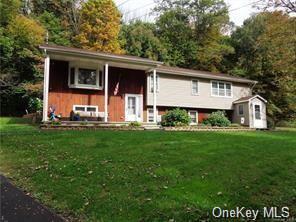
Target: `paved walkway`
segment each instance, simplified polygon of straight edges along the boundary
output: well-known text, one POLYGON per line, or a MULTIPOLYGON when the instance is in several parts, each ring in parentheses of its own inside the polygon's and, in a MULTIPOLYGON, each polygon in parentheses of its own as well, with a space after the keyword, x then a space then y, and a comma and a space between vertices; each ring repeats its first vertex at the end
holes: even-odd
POLYGON ((27 195, 22 191, 10 183, 4 176, 0 175, 1 194, 1 198, 0 205, 1 203, 0 220, 2 222, 61 222, 65 222, 62 218, 50 211, 50 210, 39 203, 31 197, 27 195))

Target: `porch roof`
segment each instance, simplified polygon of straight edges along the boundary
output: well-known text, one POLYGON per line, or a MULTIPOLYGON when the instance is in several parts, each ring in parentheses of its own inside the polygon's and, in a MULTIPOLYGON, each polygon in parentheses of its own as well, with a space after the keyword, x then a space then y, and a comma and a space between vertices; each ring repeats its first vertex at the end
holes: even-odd
POLYGON ((63 59, 63 58, 67 59, 71 58, 71 59, 75 58, 81 61, 81 58, 85 58, 95 60, 99 60, 110 63, 110 65, 126 68, 136 69, 140 69, 148 71, 152 68, 155 68, 163 63, 161 62, 135 56, 124 55, 93 51, 89 50, 81 49, 70 47, 61 46, 44 44, 45 45, 40 45, 40 49, 44 50, 55 59, 55 58, 59 59, 63 59))

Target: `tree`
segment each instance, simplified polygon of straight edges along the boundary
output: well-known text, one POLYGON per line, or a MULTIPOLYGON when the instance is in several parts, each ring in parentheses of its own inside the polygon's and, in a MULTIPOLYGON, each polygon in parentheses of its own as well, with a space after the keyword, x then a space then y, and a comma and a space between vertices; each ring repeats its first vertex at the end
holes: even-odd
POLYGON ((119 32, 120 28, 120 20, 121 16, 113 1, 111 0, 90 0, 83 4, 81 9, 80 16, 82 21, 79 28, 80 32, 75 38, 77 45, 83 48, 99 51, 118 53, 122 53, 118 39, 119 32))
POLYGON ((145 23, 140 21, 136 21, 135 23, 130 24, 126 24, 122 26, 120 34, 121 45, 127 54, 141 57, 148 58, 160 61, 164 61, 166 58, 166 50, 161 43, 157 36, 155 35, 156 29, 155 25, 150 23, 145 23))
MULTIPOLYGON (((1 103, 2 109, 0 114, 18 115, 23 114, 28 104, 28 100, 32 90, 29 90, 30 87, 37 88, 34 86, 38 85, 39 93, 42 89, 40 82, 42 77, 40 68, 41 62, 41 56, 38 47, 44 40, 45 34, 45 30, 39 23, 32 19, 21 15, 17 15, 8 23, 7 27, 0 29, 1 33, 0 37, 1 61, 1 73, 0 80, 6 84, 5 90, 0 92, 1 103)), ((36 94, 36 89, 33 94, 36 94)))
POLYGON ((53 43, 59 45, 70 45, 70 34, 68 30, 64 30, 66 29, 62 26, 60 19, 57 17, 51 12, 48 12, 46 11, 38 17, 38 19, 48 32, 49 36, 48 37, 48 41, 49 43, 53 43))
POLYGON ((21 4, 22 3, 18 0, 1 0, 0 3, 0 16, 1 20, 0 22, 2 27, 6 26, 12 18, 14 18, 17 14, 20 8, 21 4))
POLYGON ((185 0, 181 1, 177 0, 159 0, 156 10, 160 15, 156 23, 158 27, 160 37, 162 41, 167 47, 171 65, 177 65, 183 67, 213 71, 217 71, 221 68, 219 67, 224 55, 228 54, 233 52, 233 48, 225 43, 222 33, 222 29, 228 25, 228 12, 227 7, 223 0, 185 0))
POLYGON ((254 90, 268 100, 268 114, 275 122, 295 118, 296 102, 296 66, 296 19, 281 12, 264 12, 247 20, 242 27, 238 29, 232 36, 232 44, 236 51, 236 58, 232 58, 232 63, 236 64, 232 68, 232 73, 238 74, 258 81, 259 83, 255 86, 254 90))
POLYGON ((288 13, 296 13, 296 1, 290 0, 262 0, 261 6, 262 4, 264 10, 271 9, 277 9, 284 10, 288 13))
POLYGON ((38 23, 32 19, 26 17, 22 15, 18 15, 15 19, 10 22, 7 27, 7 34, 9 39, 13 41, 13 50, 12 55, 14 63, 7 65, 14 67, 20 73, 20 77, 21 81, 26 80, 33 80, 35 75, 36 77, 39 72, 35 67, 40 61, 39 52, 38 48, 39 44, 43 43, 45 38, 45 31, 43 27, 38 23))
POLYGON ((187 67, 191 67, 195 63, 196 59, 195 59, 197 51, 197 45, 195 41, 192 29, 189 25, 189 21, 187 16, 183 14, 178 10, 170 10, 164 12, 157 20, 156 24, 157 28, 157 34, 159 37, 161 42, 167 50, 167 55, 166 62, 170 65, 174 66, 187 67))

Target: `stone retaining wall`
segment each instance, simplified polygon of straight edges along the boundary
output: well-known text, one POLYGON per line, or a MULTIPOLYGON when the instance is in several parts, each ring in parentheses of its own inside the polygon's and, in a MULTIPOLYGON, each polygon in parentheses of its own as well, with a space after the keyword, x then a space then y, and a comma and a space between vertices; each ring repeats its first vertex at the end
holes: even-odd
POLYGON ((185 126, 183 127, 164 127, 164 130, 167 131, 253 131, 257 129, 254 129, 246 127, 210 127, 192 126, 185 126))
POLYGON ((40 126, 41 129, 46 130, 115 130, 119 131, 128 130, 135 131, 144 130, 144 128, 143 127, 139 127, 121 126, 109 126, 91 125, 58 125, 44 124, 40 126))

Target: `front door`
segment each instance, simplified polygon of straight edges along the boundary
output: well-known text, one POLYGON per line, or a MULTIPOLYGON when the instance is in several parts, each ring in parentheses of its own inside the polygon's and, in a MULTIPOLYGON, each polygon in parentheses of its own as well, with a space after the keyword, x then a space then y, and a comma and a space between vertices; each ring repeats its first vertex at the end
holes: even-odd
POLYGON ((142 122, 142 95, 134 94, 126 94, 125 99, 125 121, 135 121, 142 122))
POLYGON ((261 104, 258 103, 256 104, 257 103, 253 104, 253 114, 254 128, 263 128, 262 113, 262 109, 261 104))

